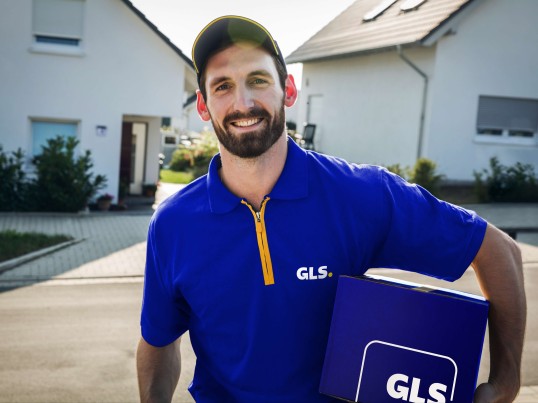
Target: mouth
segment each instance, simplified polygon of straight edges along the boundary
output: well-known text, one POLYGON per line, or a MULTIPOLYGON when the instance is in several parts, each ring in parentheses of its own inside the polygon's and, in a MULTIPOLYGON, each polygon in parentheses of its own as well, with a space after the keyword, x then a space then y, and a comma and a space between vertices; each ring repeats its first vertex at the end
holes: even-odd
POLYGON ((262 118, 251 118, 247 119, 237 120, 230 123, 235 127, 245 128, 252 127, 256 125, 262 121, 262 118))

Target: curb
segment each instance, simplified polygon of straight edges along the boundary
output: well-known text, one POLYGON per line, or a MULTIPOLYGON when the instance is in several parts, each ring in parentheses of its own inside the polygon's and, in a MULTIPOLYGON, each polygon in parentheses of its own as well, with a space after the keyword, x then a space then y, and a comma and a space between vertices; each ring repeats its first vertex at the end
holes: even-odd
POLYGON ((70 246, 77 243, 84 241, 86 239, 77 239, 68 241, 39 250, 5 261, 5 262, 0 263, 0 274, 1 274, 27 262, 37 259, 44 256, 55 252, 59 250, 70 246))

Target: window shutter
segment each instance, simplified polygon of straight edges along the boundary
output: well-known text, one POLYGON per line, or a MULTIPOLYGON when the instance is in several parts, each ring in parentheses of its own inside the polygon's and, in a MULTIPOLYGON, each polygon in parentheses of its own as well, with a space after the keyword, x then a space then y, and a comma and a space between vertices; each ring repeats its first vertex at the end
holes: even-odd
POLYGON ((538 132, 538 100, 508 98, 485 96, 479 96, 479 102, 477 124, 477 129, 489 129, 518 130, 534 132, 538 132))
POLYGON ((83 15, 83 10, 84 0, 33 0, 33 25, 34 35, 39 35, 55 37, 82 39, 83 15))

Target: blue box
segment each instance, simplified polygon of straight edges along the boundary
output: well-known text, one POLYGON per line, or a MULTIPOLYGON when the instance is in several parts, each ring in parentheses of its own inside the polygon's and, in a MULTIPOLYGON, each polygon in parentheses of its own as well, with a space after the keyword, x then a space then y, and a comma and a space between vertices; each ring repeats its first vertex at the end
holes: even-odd
POLYGON ((487 321, 489 303, 482 297, 446 289, 429 287, 379 276, 367 276, 355 277, 341 276, 339 279, 330 332, 320 386, 320 393, 350 401, 365 403, 411 402, 415 403, 472 402, 477 380, 487 321))

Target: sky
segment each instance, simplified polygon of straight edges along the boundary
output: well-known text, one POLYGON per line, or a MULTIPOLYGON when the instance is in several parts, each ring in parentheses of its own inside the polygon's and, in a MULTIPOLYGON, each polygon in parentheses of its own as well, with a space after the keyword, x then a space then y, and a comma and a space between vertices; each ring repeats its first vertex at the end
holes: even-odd
MULTIPOLYGON (((352 4, 355 0, 271 0, 265 1, 243 0, 132 0, 130 1, 177 46, 190 58, 192 44, 198 33, 204 26, 212 20, 223 15, 241 15, 255 20, 267 28, 278 43, 282 53, 286 57, 352 4)), ((296 81, 300 83, 301 65, 291 65, 288 70, 295 75, 296 81)))

